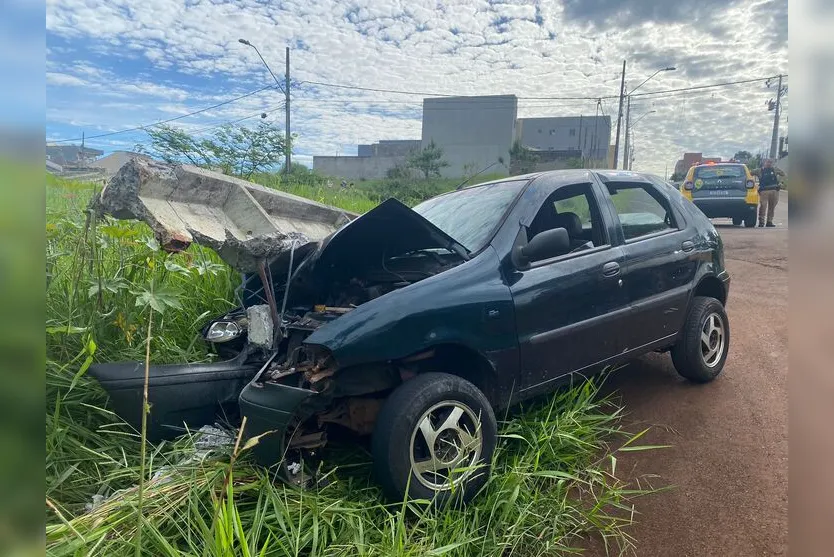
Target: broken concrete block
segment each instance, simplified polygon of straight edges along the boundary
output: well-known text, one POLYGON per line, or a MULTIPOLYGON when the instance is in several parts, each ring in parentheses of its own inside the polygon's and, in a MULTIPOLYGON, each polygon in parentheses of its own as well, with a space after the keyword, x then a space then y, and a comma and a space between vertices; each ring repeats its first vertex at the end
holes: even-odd
POLYGON ((295 241, 298 245, 321 240, 358 215, 283 192, 273 190, 236 178, 188 165, 176 165, 137 158, 126 163, 91 203, 91 207, 101 214, 109 214, 116 218, 141 220, 150 225, 158 242, 167 251, 181 251, 193 242, 212 248, 231 266, 242 272, 255 272, 258 260, 269 259, 288 250, 295 241))
POLYGON ((261 348, 268 350, 272 348, 274 335, 274 326, 269 305, 254 305, 247 308, 248 329, 247 330, 249 345, 261 348))

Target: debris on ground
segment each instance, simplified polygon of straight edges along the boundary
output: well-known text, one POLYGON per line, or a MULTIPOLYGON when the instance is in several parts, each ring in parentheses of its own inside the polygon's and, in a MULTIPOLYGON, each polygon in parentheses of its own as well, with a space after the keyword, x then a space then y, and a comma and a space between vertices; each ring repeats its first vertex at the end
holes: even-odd
MULTIPOLYGON (((159 467, 152 476, 151 482, 158 483, 164 483, 170 480, 173 472, 180 468, 197 463, 201 463, 210 456, 217 456, 232 452, 237 435, 237 431, 216 424, 203 426, 192 435, 193 446, 194 450, 187 456, 176 463, 159 467)), ((121 490, 111 493, 108 497, 103 494, 110 490, 103 484, 97 493, 93 495, 90 502, 85 505, 85 510, 88 514, 94 512, 105 503, 117 498, 122 494, 136 488, 134 486, 125 490, 121 490)))

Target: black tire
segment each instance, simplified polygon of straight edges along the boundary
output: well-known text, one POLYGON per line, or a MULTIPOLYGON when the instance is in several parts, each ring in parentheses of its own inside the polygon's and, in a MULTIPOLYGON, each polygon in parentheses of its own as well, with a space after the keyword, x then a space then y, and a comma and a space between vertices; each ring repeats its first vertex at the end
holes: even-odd
POLYGON ((743 217, 732 217, 732 222, 734 226, 739 226, 741 225, 743 221, 743 217))
POLYGON ((484 394, 471 383, 459 377, 443 373, 425 373, 407 381, 389 396, 378 415, 372 441, 372 449, 375 475, 388 498, 401 502, 407 494, 411 498, 432 500, 436 503, 470 500, 486 482, 489 476, 489 468, 497 440, 497 425, 493 410, 484 394), (454 437, 459 432, 471 435, 472 445, 479 444, 478 453, 468 452, 467 462, 456 464, 453 469, 467 469, 454 487, 434 488, 424 484, 430 478, 440 484, 442 478, 433 471, 418 472, 413 470, 412 462, 420 463, 424 460, 415 458, 416 453, 430 451, 429 461, 436 462, 435 447, 454 451, 459 457, 461 453, 448 441, 441 447, 438 443, 443 432, 454 437), (449 411, 447 417, 459 407, 462 416, 454 422, 461 427, 437 431, 432 428, 438 439, 430 450, 419 425, 427 419, 430 426, 436 418, 441 426, 446 423, 442 413, 447 407, 449 411), (431 414, 425 414, 434 408, 438 408, 431 414))
POLYGON ((671 351, 673 364, 680 375, 692 381, 703 383, 711 381, 720 374, 725 364, 730 344, 730 331, 728 319, 724 307, 717 299, 708 297, 695 297, 681 333, 680 339, 671 351), (711 319, 711 324, 717 326, 713 318, 720 321, 720 332, 707 325, 707 320, 711 319), (702 333, 706 335, 707 340, 702 340, 702 333), (711 352, 714 346, 716 353, 711 352), (711 343, 715 338, 715 345, 711 343))
POLYGON ((750 228, 755 227, 756 225, 756 215, 754 214, 750 214, 744 218, 744 223, 745 227, 750 228))

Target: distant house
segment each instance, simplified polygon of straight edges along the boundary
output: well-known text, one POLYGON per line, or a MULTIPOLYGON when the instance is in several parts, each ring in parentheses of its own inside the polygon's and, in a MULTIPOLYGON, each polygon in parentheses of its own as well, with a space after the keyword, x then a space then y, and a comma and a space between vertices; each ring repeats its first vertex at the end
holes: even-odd
POLYGON ((90 166, 94 168, 98 168, 103 170, 105 175, 110 176, 114 175, 128 162, 136 158, 149 160, 152 158, 144 154, 128 151, 116 151, 108 155, 91 163, 90 166))
POLYGON ((70 169, 85 168, 91 165, 100 156, 105 153, 100 150, 74 145, 66 145, 46 144, 46 160, 60 166, 65 170, 70 169))
POLYGON ((698 164, 703 164, 711 162, 717 163, 722 161, 720 157, 703 157, 703 154, 699 152, 688 152, 683 154, 683 158, 677 161, 674 171, 677 175, 685 174, 691 166, 698 164))

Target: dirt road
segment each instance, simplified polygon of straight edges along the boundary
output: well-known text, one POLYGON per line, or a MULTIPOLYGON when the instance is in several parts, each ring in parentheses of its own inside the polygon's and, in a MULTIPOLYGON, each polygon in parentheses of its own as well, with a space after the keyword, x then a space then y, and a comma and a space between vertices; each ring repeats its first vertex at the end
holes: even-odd
POLYGON ((694 385, 677 377, 668 355, 653 354, 636 361, 610 378, 611 386, 621 393, 628 415, 625 423, 632 432, 653 426, 645 438, 645 444, 671 444, 672 448, 636 454, 625 464, 637 474, 653 472, 660 476, 652 485, 674 485, 674 489, 637 501, 638 524, 631 529, 639 556, 668 556, 681 557, 786 555, 787 551, 788 467, 788 264, 787 195, 783 194, 776 212, 777 229, 749 229, 732 227, 724 218, 714 221, 725 243, 725 261, 732 278, 728 307, 731 330, 730 353, 723 374, 710 385, 694 385))

